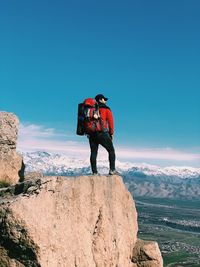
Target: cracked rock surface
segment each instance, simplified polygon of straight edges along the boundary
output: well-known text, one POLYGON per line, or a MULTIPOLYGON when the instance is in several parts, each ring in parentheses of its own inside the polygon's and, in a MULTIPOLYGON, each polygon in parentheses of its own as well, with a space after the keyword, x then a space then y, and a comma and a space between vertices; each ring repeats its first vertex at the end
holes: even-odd
POLYGON ((156 242, 145 242, 137 239, 138 224, 137 223, 137 214, 132 196, 126 188, 120 176, 82 176, 73 178, 65 177, 42 177, 38 179, 31 180, 27 180, 14 186, 0 190, 0 267, 106 267, 162 267, 162 258, 158 246, 156 242))
POLYGON ((137 220, 137 214, 134 202, 130 193, 126 189, 121 177, 117 176, 82 176, 77 178, 57 177, 45 177, 38 180, 30 180, 9 188, 0 190, 1 199, 0 204, 0 260, 6 264, 2 266, 31 266, 54 267, 58 266, 63 267, 107 267, 111 266, 126 267, 133 266, 132 259, 132 250, 136 242, 138 229, 137 220))

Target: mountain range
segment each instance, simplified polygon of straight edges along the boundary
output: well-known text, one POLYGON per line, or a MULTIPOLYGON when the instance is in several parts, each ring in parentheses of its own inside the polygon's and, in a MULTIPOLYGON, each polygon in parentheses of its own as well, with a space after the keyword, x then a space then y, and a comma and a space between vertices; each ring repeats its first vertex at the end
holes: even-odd
MULTIPOLYGON (((200 195, 200 168, 189 167, 185 166, 178 166, 162 167, 154 165, 150 165, 145 163, 140 164, 127 162, 116 161, 117 170, 119 171, 123 178, 126 185, 134 196, 139 196, 176 199, 198 199, 200 195)), ((46 175, 72 176, 77 175, 87 175, 91 173, 90 167, 89 158, 84 159, 70 158, 65 155, 49 153, 42 151, 35 152, 30 152, 22 153, 26 167, 26 172, 39 172, 46 175)), ((108 174, 108 160, 99 158, 98 161, 98 171, 102 174, 108 174)))

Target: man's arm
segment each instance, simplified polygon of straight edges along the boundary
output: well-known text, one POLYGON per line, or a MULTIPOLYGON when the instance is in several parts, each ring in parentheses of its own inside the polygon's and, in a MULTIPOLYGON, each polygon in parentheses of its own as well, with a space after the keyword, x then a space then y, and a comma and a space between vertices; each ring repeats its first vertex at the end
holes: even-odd
POLYGON ((113 117, 112 112, 109 108, 107 111, 107 118, 109 129, 109 133, 112 137, 114 133, 114 121, 113 117))

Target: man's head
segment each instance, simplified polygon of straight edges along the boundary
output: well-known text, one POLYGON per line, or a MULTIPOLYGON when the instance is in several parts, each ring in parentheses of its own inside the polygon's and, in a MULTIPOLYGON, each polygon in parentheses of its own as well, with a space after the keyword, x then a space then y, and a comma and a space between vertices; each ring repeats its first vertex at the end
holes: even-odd
POLYGON ((102 94, 98 94, 97 96, 96 94, 95 100, 98 102, 105 104, 108 99, 109 98, 104 97, 104 95, 102 94))

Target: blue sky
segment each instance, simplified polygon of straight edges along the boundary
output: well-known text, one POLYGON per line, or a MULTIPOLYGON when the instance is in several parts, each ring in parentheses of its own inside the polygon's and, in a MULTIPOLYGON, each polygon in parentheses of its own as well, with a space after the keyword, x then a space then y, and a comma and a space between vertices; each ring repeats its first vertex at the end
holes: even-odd
POLYGON ((163 1, 158 0, 90 1, 52 1, 38 0, 30 1, 23 0, 15 1, 9 0, 0 2, 0 86, 1 90, 0 109, 16 113, 21 120, 20 143, 21 148, 50 148, 55 151, 58 145, 68 151, 81 146, 87 150, 87 138, 75 136, 76 126, 77 104, 87 97, 93 97, 99 93, 105 94, 109 99, 108 103, 114 113, 115 121, 115 143, 118 154, 122 153, 125 159, 167 165, 171 164, 199 166, 200 160, 200 125, 199 121, 200 113, 199 99, 200 95, 200 1, 175 0, 163 1))

